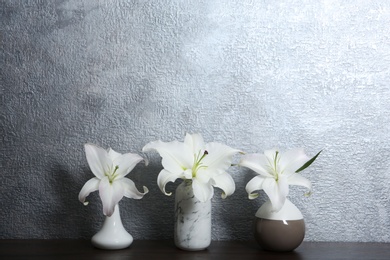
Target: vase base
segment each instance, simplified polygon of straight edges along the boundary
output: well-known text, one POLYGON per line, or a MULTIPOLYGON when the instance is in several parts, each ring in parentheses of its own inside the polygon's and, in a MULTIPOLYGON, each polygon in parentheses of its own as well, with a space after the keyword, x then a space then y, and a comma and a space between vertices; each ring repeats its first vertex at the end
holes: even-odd
POLYGON ((273 220, 258 218, 256 216, 255 223, 255 237, 259 245, 265 250, 272 251, 276 251, 283 252, 292 251, 298 247, 302 242, 304 238, 305 234, 305 224, 303 219, 299 220, 273 220))
POLYGON ((176 247, 182 250, 189 251, 202 251, 207 249, 208 247, 209 246, 203 247, 197 247, 191 248, 193 247, 187 247, 181 246, 176 244, 176 247))
POLYGON ((123 249, 128 247, 132 244, 133 240, 133 237, 129 234, 126 235, 122 233, 120 239, 110 239, 98 233, 96 235, 92 237, 91 242, 94 247, 107 250, 114 250, 123 249))

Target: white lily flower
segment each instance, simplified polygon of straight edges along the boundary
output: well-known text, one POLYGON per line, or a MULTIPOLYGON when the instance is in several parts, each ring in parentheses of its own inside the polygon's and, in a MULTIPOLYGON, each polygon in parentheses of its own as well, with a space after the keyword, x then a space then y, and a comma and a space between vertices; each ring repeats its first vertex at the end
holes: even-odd
POLYGON ((85 149, 87 161, 91 170, 95 177, 87 181, 79 193, 79 200, 85 205, 89 204, 85 200, 88 195, 92 192, 99 190, 99 195, 102 201, 104 215, 109 216, 113 214, 115 205, 123 198, 123 196, 134 199, 141 199, 149 190, 144 186, 144 193, 138 191, 133 181, 125 177, 140 161, 144 160, 140 155, 130 153, 122 154, 116 152, 110 148, 108 151, 102 148, 92 144, 85 144, 85 149))
POLYGON ((162 162, 163 168, 159 174, 157 180, 158 185, 160 189, 164 194, 169 195, 173 194, 165 192, 165 187, 168 182, 173 182, 179 178, 188 180, 192 180, 192 186, 195 197, 202 202, 212 199, 214 192, 213 186, 222 189, 222 199, 230 195, 235 191, 235 184, 233 179, 226 171, 231 165, 233 157, 239 150, 234 149, 225 145, 219 143, 213 142, 205 144, 200 134, 186 134, 184 142, 173 141, 171 142, 154 141, 149 143, 143 147, 143 152, 152 150, 156 150, 162 158, 162 162))
POLYGON ((309 161, 310 158, 304 153, 303 149, 295 149, 282 153, 275 149, 264 151, 264 154, 247 154, 242 157, 239 165, 249 168, 259 174, 249 181, 246 186, 246 190, 251 200, 259 196, 259 193, 252 193, 257 190, 263 190, 268 196, 272 204, 274 211, 279 211, 285 203, 289 190, 289 185, 298 185, 303 186, 311 190, 311 182, 297 172, 308 166, 312 162, 313 162, 319 153, 309 161))

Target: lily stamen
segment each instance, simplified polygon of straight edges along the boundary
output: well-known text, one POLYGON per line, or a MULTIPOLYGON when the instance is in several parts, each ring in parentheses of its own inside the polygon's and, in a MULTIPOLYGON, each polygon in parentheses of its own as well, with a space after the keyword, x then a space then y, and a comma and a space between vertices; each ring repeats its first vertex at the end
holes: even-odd
POLYGON ((117 176, 116 171, 120 168, 118 167, 120 166, 116 165, 114 170, 112 174, 111 175, 107 175, 109 178, 111 184, 113 180, 114 181, 117 176))
POLYGON ((206 155, 208 155, 208 151, 206 149, 201 157, 200 157, 201 152, 200 150, 198 154, 196 157, 194 153, 194 158, 196 158, 194 161, 194 164, 192 170, 192 177, 196 177, 196 175, 197 171, 201 168, 207 168, 207 166, 202 165, 201 161, 205 158, 206 155), (199 157, 201 158, 199 159, 198 159, 199 157))

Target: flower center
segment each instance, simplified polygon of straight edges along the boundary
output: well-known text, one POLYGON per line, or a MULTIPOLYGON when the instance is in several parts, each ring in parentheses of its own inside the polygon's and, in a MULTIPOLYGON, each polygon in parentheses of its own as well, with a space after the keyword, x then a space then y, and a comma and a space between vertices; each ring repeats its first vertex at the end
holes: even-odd
POLYGON ((203 154, 202 154, 200 150, 197 155, 195 153, 194 156, 194 163, 192 169, 192 177, 196 177, 196 175, 197 171, 201 168, 206 168, 208 167, 202 164, 202 160, 204 159, 207 154, 208 156, 208 152, 205 150, 203 154))
POLYGON ((116 173, 119 168, 119 167, 120 166, 116 165, 114 170, 112 174, 106 173, 106 175, 109 179, 110 184, 112 184, 112 183, 118 175, 117 173, 116 175, 116 173))

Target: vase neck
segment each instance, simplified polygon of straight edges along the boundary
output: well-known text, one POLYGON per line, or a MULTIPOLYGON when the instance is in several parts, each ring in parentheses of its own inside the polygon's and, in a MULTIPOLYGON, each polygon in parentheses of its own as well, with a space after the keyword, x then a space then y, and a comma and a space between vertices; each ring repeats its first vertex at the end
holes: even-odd
POLYGON ((121 221, 120 212, 118 204, 116 204, 114 210, 113 214, 109 217, 107 215, 106 220, 107 221, 112 222, 121 223, 121 221))
POLYGON ((192 179, 184 179, 183 182, 184 184, 183 185, 187 187, 188 186, 192 186, 192 179))

